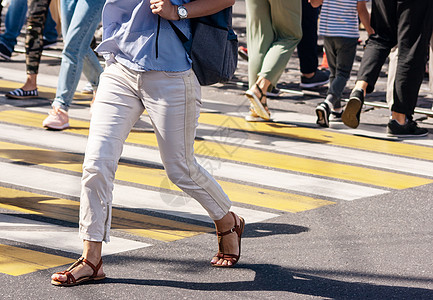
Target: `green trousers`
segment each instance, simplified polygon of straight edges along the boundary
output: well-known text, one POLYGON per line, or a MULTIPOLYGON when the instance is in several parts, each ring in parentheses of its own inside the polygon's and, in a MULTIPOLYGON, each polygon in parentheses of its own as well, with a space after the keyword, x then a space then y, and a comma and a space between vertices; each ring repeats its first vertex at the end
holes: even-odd
POLYGON ((259 76, 263 77, 269 80, 272 86, 276 85, 284 70, 295 48, 302 37, 301 18, 301 0, 246 0, 247 38, 249 88, 253 86, 259 76))

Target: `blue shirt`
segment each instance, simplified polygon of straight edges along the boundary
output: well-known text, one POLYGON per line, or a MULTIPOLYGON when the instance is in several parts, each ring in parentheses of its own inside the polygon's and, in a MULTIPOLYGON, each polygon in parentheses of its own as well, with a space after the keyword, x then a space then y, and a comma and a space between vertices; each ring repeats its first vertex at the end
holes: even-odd
POLYGON ((359 38, 359 26, 357 6, 358 1, 369 1, 367 0, 324 0, 322 4, 319 21, 319 35, 326 36, 346 37, 353 38, 359 38))
MULTIPOLYGON (((167 20, 160 18, 152 13, 149 0, 107 0, 102 12, 103 34, 102 42, 96 49, 97 52, 103 54, 106 59, 112 54, 118 62, 135 71, 151 71, 149 70, 175 72, 185 71, 191 68, 191 62, 181 42, 167 20)), ((172 21, 189 39, 191 35, 190 30, 189 20, 172 21)), ((178 5, 189 2, 189 0, 170 0, 174 5, 178 5)))

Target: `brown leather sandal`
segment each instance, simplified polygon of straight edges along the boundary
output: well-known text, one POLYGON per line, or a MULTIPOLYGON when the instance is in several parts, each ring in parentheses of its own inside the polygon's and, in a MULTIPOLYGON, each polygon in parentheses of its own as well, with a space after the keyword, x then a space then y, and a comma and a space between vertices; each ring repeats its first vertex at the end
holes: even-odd
POLYGON ((86 259, 83 257, 81 257, 65 271, 54 273, 57 274, 62 275, 66 275, 68 280, 64 281, 59 281, 52 279, 51 282, 53 285, 60 286, 73 286, 81 284, 85 282, 92 281, 101 280, 107 277, 104 274, 100 276, 97 276, 98 271, 102 265, 102 258, 96 267, 86 259), (69 272, 73 270, 73 269, 83 263, 85 263, 90 266, 93 270, 94 271, 92 275, 90 276, 84 276, 77 279, 69 272))
POLYGON ((226 260, 231 262, 231 265, 224 265, 213 263, 211 262, 212 266, 217 267, 233 267, 238 261, 240 257, 241 251, 241 237, 244 230, 245 224, 245 222, 243 218, 239 216, 240 222, 238 226, 237 221, 235 215, 232 211, 231 213, 235 222, 235 226, 229 230, 224 232, 218 232, 217 230, 218 244, 219 249, 218 253, 213 257, 217 257, 220 259, 226 260), (238 255, 234 254, 230 254, 224 253, 223 247, 221 241, 222 241, 222 237, 229 234, 235 232, 236 232, 238 236, 239 251, 238 255))

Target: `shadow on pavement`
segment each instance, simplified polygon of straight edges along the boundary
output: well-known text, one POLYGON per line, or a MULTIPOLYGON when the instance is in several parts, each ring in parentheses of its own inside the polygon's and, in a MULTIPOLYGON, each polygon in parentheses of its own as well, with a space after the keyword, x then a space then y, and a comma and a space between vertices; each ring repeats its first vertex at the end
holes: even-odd
POLYGON ((309 228, 301 226, 287 224, 265 223, 252 223, 247 225, 242 237, 245 238, 251 238, 271 236, 275 235, 290 234, 297 234, 309 231, 309 228))
MULTIPOLYGON (((308 274, 301 273, 301 270, 294 270, 275 265, 261 264, 240 264, 235 270, 250 270, 255 272, 255 278, 251 281, 221 282, 194 282, 166 280, 120 278, 108 278, 102 283, 107 284, 121 284, 171 287, 197 291, 271 291, 279 291, 336 299, 433 299, 433 290, 429 289, 391 285, 384 285, 356 282, 350 282, 330 279, 308 274)), ((385 277, 389 280, 393 281, 397 280, 402 281, 421 281, 425 284, 433 279, 423 278, 414 278, 387 276, 377 276, 374 274, 353 274, 349 272, 338 274, 348 277, 360 277, 374 279, 385 277)), ((335 272, 325 271, 319 271, 320 275, 335 275, 335 272)), ((304 270, 305 273, 313 273, 316 271, 304 270)))

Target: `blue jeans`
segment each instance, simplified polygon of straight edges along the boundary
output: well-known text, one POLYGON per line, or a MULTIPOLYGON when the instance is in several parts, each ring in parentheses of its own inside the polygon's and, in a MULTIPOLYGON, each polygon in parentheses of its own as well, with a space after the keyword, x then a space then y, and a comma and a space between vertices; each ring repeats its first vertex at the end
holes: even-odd
MULTIPOLYGON (((14 48, 17 43, 17 38, 20 34, 22 28, 26 21, 27 5, 27 0, 15 0, 11 1, 6 14, 5 19, 5 29, 4 33, 0 37, 0 42, 3 43, 12 53, 14 50, 14 48)), ((45 25, 44 32, 44 39, 49 41, 53 41, 57 40, 58 36, 56 29, 56 24, 52 17, 50 13, 48 13, 45 25)))
POLYGON ((62 31, 64 39, 64 49, 62 53, 62 59, 57 88, 56 96, 52 106, 57 106, 67 111, 72 100, 80 79, 82 71, 95 90, 99 83, 99 77, 103 70, 96 55, 90 47, 91 42, 102 15, 102 10, 105 0, 61 0, 62 24, 62 31))

